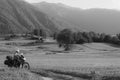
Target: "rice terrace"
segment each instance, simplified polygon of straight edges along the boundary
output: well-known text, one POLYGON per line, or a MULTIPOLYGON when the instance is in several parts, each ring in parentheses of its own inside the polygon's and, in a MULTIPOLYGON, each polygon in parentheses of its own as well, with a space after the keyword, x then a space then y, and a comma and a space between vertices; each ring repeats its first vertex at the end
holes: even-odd
POLYGON ((0 80, 120 80, 120 21, 120 1, 116 0, 83 0, 26 0, 0 0, 0 80))

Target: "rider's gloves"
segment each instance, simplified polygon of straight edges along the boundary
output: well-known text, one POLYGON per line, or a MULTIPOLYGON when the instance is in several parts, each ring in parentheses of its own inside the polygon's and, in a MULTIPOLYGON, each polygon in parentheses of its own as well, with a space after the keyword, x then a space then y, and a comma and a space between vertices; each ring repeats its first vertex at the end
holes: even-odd
POLYGON ((26 60, 26 58, 23 58, 23 60, 26 60))

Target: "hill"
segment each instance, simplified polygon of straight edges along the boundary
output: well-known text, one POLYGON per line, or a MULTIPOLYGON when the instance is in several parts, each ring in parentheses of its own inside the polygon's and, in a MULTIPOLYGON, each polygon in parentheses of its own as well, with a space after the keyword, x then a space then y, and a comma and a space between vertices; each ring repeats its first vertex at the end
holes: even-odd
POLYGON ((29 32, 36 28, 38 29, 41 28, 39 29, 43 29, 47 32, 50 33, 57 30, 56 25, 51 21, 50 17, 49 17, 45 14, 44 13, 39 11, 30 4, 22 0, 0 0, 0 34, 18 33, 22 33, 29 32))
POLYGON ((39 8, 40 11, 44 12, 50 16, 51 16, 56 19, 56 20, 58 23, 63 25, 64 26, 62 27, 72 28, 70 27, 75 28, 78 30, 80 30, 93 31, 102 33, 102 32, 111 34, 118 33, 119 33, 120 27, 119 29, 120 21, 119 23, 120 19, 120 11, 109 9, 87 9, 85 10, 78 8, 71 7, 60 3, 54 3, 40 2, 42 3, 38 3, 32 4, 36 7, 39 8), (65 23, 67 26, 64 25, 65 23))

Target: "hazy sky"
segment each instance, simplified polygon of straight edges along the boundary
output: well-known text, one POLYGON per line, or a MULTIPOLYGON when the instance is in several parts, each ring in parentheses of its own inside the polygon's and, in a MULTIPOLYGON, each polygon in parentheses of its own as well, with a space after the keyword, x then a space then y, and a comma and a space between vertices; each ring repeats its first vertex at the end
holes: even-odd
POLYGON ((39 2, 44 1, 52 3, 56 3, 60 2, 74 7, 79 7, 84 9, 93 8, 101 8, 114 9, 119 9, 120 11, 120 0, 25 0, 31 3, 35 3, 39 2))

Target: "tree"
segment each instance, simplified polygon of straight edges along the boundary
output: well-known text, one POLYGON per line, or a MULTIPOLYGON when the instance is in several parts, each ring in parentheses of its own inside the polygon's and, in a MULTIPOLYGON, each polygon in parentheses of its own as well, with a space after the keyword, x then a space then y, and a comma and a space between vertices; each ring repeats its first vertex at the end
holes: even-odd
POLYGON ((76 35, 75 37, 74 35, 76 44, 82 44, 88 42, 88 40, 84 37, 82 32, 77 32, 76 35))
POLYGON ((112 39, 111 35, 105 35, 104 40, 103 41, 107 43, 111 43, 111 39, 112 39))
POLYGON ((100 42, 104 42, 104 40, 106 35, 107 34, 104 33, 100 34, 100 36, 99 40, 100 38, 100 42))
POLYGON ((88 33, 90 34, 89 35, 90 37, 92 42, 101 42, 100 39, 100 34, 96 33, 92 31, 88 33))
POLYGON ((120 41, 118 37, 117 36, 113 36, 111 40, 112 43, 114 44, 118 44, 119 46, 120 42, 120 41))
POLYGON ((34 29, 33 32, 34 35, 38 35, 38 29, 34 29))
POLYGON ((33 32, 34 35, 39 36, 46 37, 46 34, 44 30, 42 29, 34 29, 33 32))
POLYGON ((64 47, 65 49, 65 51, 70 50, 73 43, 74 42, 73 33, 70 29, 65 29, 61 31, 60 31, 57 36, 57 41, 59 45, 59 47, 64 47))
POLYGON ((55 32, 54 32, 52 36, 55 41, 57 38, 57 34, 59 33, 55 32))
POLYGON ((93 42, 93 41, 89 33, 85 32, 82 33, 82 34, 85 39, 86 37, 87 42, 89 43, 93 42))
POLYGON ((45 38, 46 38, 46 32, 42 29, 39 30, 39 35, 45 38))
POLYGON ((120 33, 115 35, 119 38, 117 39, 120 39, 120 33))

